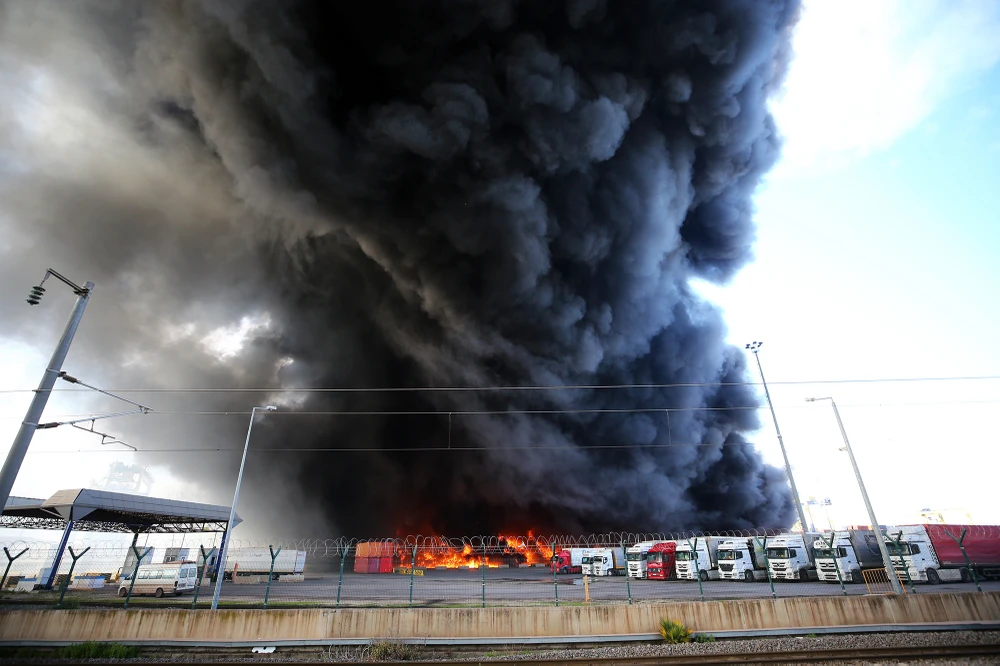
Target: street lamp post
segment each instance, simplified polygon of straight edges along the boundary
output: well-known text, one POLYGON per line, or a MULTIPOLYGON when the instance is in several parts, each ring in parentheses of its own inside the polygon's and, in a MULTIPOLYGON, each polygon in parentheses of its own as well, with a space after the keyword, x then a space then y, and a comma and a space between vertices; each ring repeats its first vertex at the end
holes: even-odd
POLYGON ((93 282, 88 282, 82 287, 49 268, 39 285, 33 287, 27 301, 32 306, 37 305, 45 291, 42 285, 51 275, 70 287, 77 296, 77 301, 63 334, 51 358, 0 472, 0 511, 5 507, 14 483, 30 444, 55 382, 58 377, 94 287, 93 282))
POLYGON ((872 528, 875 533, 880 552, 884 562, 887 576, 894 592, 898 594, 904 593, 890 559, 883 535, 868 496, 863 480, 835 402, 832 397, 823 397, 819 398, 806 398, 807 403, 822 400, 830 400, 845 446, 841 450, 848 453, 870 520, 872 528))
POLYGON ((236 509, 253 425, 257 410, 268 411, 276 411, 276 406, 254 406, 252 412, 237 481, 227 529, 216 566, 216 583, 211 607, 212 611, 217 609, 224 577, 225 565, 229 547, 232 537, 233 528, 236 515, 236 509))
POLYGON ((779 444, 783 457, 785 465, 786 473, 790 486, 803 534, 808 529, 808 525, 793 476, 792 470, 790 464, 777 421, 775 411, 771 400, 762 368, 759 358, 758 352, 763 343, 759 341, 755 341, 747 344, 745 348, 753 353, 755 357, 761 377, 763 386, 774 424, 779 444))

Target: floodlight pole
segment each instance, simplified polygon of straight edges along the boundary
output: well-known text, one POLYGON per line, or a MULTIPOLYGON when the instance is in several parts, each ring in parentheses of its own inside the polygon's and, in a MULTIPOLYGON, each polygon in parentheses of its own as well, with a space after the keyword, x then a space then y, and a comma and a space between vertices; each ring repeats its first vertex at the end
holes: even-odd
POLYGON ((217 578, 211 607, 212 611, 217 609, 224 577, 226 560, 231 539, 236 515, 236 510, 252 429, 257 410, 268 411, 276 411, 276 406, 254 406, 252 412, 237 481, 230 515, 216 567, 217 578))
MULTIPOLYGON (((49 268, 42 283, 51 275, 59 279, 72 288, 78 297, 77 301, 62 336, 55 349, 8 454, 0 473, 0 512, 6 505, 11 491, 51 392, 83 316, 85 308, 94 289, 94 283, 88 281, 82 288, 49 268)), ((32 289, 33 293, 28 300, 29 304, 36 305, 44 290, 40 285, 32 289)))
POLYGON ((845 446, 842 450, 848 453, 871 523, 871 527, 875 533, 878 546, 885 565, 887 577, 895 594, 903 594, 903 590, 888 552, 882 531, 877 521, 848 438, 835 402, 832 397, 823 397, 819 398, 806 398, 807 402, 830 400, 842 437, 845 446))
POLYGON ((746 345, 747 350, 752 351, 756 360, 775 428, 780 449, 783 456, 786 471, 797 513, 804 534, 808 529, 808 525, 793 476, 792 470, 783 441, 773 405, 771 400, 759 357, 758 352, 763 343, 759 341, 755 341, 746 345))

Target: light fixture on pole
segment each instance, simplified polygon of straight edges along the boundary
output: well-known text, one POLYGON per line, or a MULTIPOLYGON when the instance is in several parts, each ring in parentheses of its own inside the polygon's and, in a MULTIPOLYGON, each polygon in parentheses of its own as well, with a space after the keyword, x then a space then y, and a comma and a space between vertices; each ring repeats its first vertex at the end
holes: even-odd
POLYGON ((230 515, 216 567, 216 583, 211 607, 212 611, 217 609, 225 572, 225 565, 236 516, 236 510, 252 429, 257 410, 268 411, 276 411, 276 406, 254 406, 251 412, 251 416, 239 471, 230 515))
POLYGON ((791 466, 785 448, 773 405, 769 393, 759 357, 758 352, 763 343, 758 340, 748 344, 744 347, 754 354, 758 367, 775 428, 779 444, 784 461, 787 476, 801 527, 804 532, 809 528, 794 480, 791 466))
POLYGON ((70 287, 78 298, 62 336, 55 349, 5 461, 0 474, 0 512, 5 506, 47 402, 81 320, 87 303, 94 289, 93 282, 88 282, 82 287, 49 268, 40 283, 32 289, 27 301, 31 306, 38 305, 45 291, 43 285, 50 276, 58 279, 70 287))
POLYGON ((870 520, 872 529, 875 533, 880 552, 884 562, 887 576, 894 592, 902 595, 903 590, 890 559, 883 535, 871 504, 849 441, 835 402, 832 397, 823 397, 819 398, 806 398, 807 403, 823 400, 830 400, 844 443, 844 448, 839 449, 848 453, 870 520))

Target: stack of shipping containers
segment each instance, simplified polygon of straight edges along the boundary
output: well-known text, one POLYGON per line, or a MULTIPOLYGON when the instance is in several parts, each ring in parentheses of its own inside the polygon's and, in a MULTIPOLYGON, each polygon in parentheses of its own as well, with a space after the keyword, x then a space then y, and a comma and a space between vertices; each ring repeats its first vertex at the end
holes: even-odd
POLYGON ((392 573, 394 564, 394 543, 385 541, 369 541, 357 543, 354 565, 354 573, 392 573))

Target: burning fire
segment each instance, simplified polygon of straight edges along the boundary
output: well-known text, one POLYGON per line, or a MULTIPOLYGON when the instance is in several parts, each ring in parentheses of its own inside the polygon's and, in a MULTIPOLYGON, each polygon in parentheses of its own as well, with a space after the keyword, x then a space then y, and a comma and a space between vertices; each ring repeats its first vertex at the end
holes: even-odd
MULTIPOLYGON (((548 564, 551 555, 535 544, 531 531, 526 538, 507 535, 498 535, 497 543, 488 545, 484 548, 475 548, 466 542, 461 548, 450 545, 445 538, 433 538, 419 545, 416 554, 417 567, 455 569, 462 568, 477 569, 484 565, 488 568, 525 564, 548 564)), ((401 553, 401 561, 408 566, 412 556, 412 551, 401 553)))

